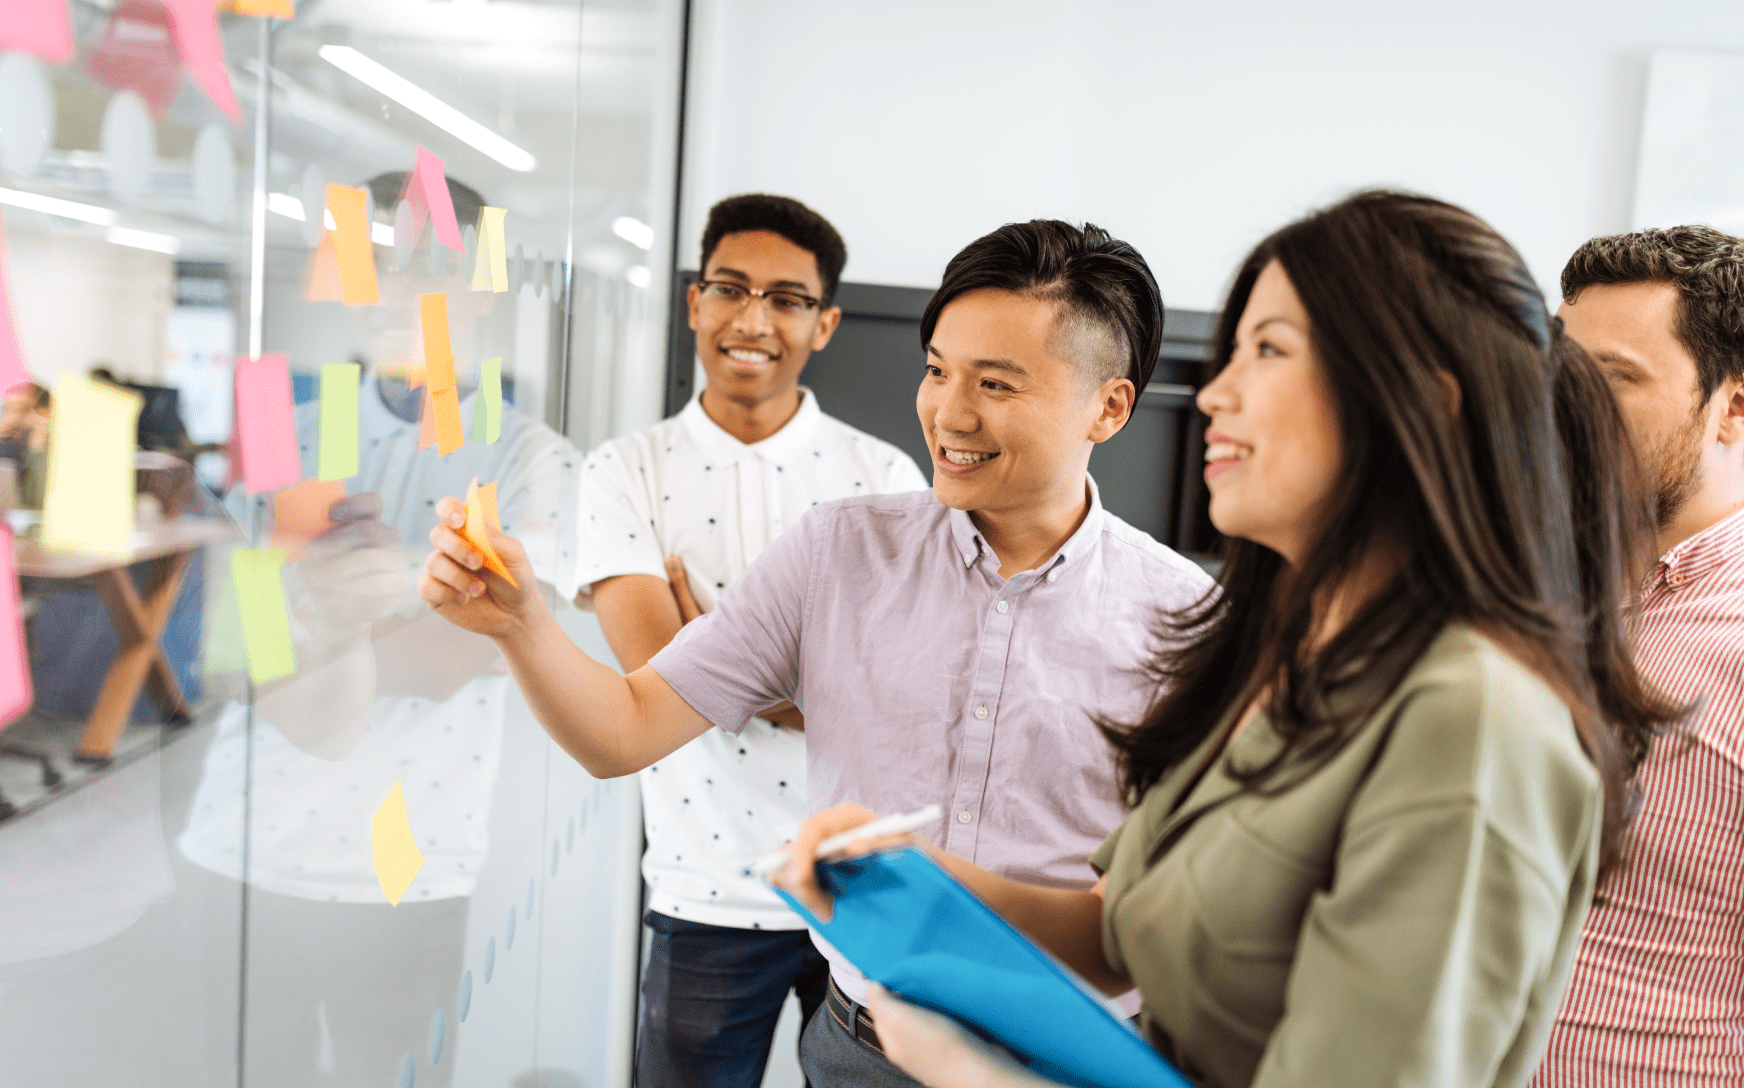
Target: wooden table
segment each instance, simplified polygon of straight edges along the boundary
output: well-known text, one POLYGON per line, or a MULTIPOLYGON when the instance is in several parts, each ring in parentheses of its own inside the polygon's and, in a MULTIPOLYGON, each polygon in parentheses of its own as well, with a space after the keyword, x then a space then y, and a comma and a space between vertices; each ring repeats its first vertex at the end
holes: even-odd
POLYGON ((127 726, 141 688, 147 686, 165 715, 185 717, 189 713, 185 698, 160 643, 193 553, 206 545, 236 537, 236 527, 222 519, 185 517, 134 532, 129 552, 107 553, 47 549, 37 540, 19 539, 16 545, 17 572, 20 576, 59 580, 90 579, 103 602, 119 637, 119 648, 103 682, 74 758, 82 762, 106 763, 127 726), (143 598, 129 571, 134 564, 147 564, 147 581, 143 598))

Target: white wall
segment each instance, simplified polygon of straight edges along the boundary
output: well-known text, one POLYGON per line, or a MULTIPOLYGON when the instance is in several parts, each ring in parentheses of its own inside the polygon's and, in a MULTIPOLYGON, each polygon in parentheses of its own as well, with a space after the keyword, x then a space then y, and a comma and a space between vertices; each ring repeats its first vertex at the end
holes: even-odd
POLYGON ((173 257, 110 243, 98 236, 30 228, 24 221, 38 217, 33 213, 10 212, 5 219, 5 254, 11 303, 26 367, 37 382, 49 387, 60 374, 82 374, 102 362, 123 378, 150 382, 161 379, 164 369, 165 321, 173 302, 173 257))
POLYGON ((820 4, 799 0, 702 0, 696 46, 686 200, 687 267, 709 203, 731 193, 759 190, 793 194, 831 218, 847 239, 853 280, 930 287, 957 248, 1004 221, 1044 216, 1093 221, 1136 244, 1152 263, 1169 305, 1213 310, 1236 262, 1259 237, 1304 211, 1365 185, 1403 185, 1459 202, 1487 218, 1522 249, 1542 285, 1551 291, 1566 255, 1588 236, 1627 229, 1647 54, 1660 47, 1744 51, 1744 4, 1733 0, 1474 0, 1437 4, 1255 0, 1239 4, 1161 0, 883 0, 876 4, 820 4))

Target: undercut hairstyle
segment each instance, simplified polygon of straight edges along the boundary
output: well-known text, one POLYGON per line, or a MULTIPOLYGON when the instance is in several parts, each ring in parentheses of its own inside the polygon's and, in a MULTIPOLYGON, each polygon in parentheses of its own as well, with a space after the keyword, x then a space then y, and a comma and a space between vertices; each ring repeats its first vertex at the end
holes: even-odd
POLYGON ((702 238, 700 270, 706 271, 708 263, 721 240, 729 234, 763 231, 775 234, 814 256, 822 286, 821 303, 825 306, 832 304, 847 257, 844 240, 828 220, 799 201, 787 197, 767 194, 743 194, 723 199, 711 208, 702 238))
POLYGON ((1694 359, 1698 368, 1699 402, 1705 405, 1723 382, 1744 379, 1744 241, 1705 226, 1680 226, 1595 238, 1583 244, 1571 257, 1560 275, 1563 300, 1573 303, 1587 287, 1644 283, 1668 283, 1677 289, 1680 301, 1673 333, 1694 359))
POLYGON ((1296 569, 1260 543, 1228 537, 1217 587, 1195 606, 1161 619, 1157 634, 1169 647, 1151 666, 1161 696, 1137 726, 1104 723, 1135 799, 1193 752, 1226 717, 1260 697, 1282 742, 1274 759, 1234 770, 1251 792, 1282 793, 1331 759, 1388 697, 1448 624, 1464 624, 1514 654, 1568 704, 1578 738, 1604 784, 1602 866, 1615 864, 1629 808, 1627 784, 1658 729, 1681 714, 1637 672, 1629 632, 1629 600, 1653 558, 1653 517, 1618 409, 1598 368, 1552 316, 1518 252, 1488 225, 1463 209, 1421 195, 1363 192, 1279 230, 1250 253, 1235 278, 1212 345, 1214 369, 1229 365, 1240 319, 1260 273, 1275 260, 1284 270, 1310 318, 1310 336, 1339 426, 1343 461, 1296 569), (1313 641, 1319 596, 1351 578, 1364 557, 1379 550, 1405 557, 1391 577, 1324 646, 1313 641), (1449 376, 1460 389, 1457 402, 1446 395, 1449 376))
POLYGON ((1060 310, 1052 338, 1056 351, 1073 357, 1091 387, 1125 375, 1141 394, 1151 378, 1161 351, 1165 310, 1158 285, 1145 260, 1133 246, 1088 223, 1081 228, 1057 219, 1007 224, 969 244, 948 262, 940 286, 926 305, 920 328, 921 348, 928 347, 942 310, 961 295, 979 289, 992 289, 1054 302, 1060 310))

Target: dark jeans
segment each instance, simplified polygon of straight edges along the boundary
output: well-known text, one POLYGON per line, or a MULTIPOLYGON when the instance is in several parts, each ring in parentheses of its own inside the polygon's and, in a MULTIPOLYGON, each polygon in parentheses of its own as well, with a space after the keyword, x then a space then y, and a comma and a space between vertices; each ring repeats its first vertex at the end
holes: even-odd
POLYGON ((641 990, 642 1004, 636 1063, 636 1088, 759 1088, 781 1010, 790 989, 798 995, 804 1021, 808 1023, 823 1001, 828 978, 828 963, 812 944, 808 930, 750 930, 712 926, 649 912, 643 920, 653 933, 641 990))

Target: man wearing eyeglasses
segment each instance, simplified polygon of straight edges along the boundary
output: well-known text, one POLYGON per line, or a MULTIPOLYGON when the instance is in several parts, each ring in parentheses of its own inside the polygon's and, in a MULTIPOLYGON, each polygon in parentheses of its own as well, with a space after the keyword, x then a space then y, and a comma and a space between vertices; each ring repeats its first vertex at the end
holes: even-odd
MULTIPOLYGON (((689 319, 707 384, 678 415, 647 430, 606 443, 589 457, 582 471, 577 575, 566 591, 583 607, 592 606, 624 672, 640 668, 725 589, 766 546, 811 507, 834 498, 925 489, 928 483, 907 455, 824 414, 799 377, 810 356, 828 343, 842 315, 831 303, 847 253, 839 234, 819 214, 789 198, 755 194, 727 198, 712 208, 702 240, 702 279, 688 290, 689 319)), ((790 702, 764 709, 737 737, 713 729, 641 772, 650 953, 643 980, 637 1075, 639 1088, 757 1085, 761 1079, 777 1021, 789 991, 796 993, 806 1020, 824 1002, 829 968, 799 919, 757 879, 743 875, 750 862, 782 843, 806 815, 804 719, 790 702)))

